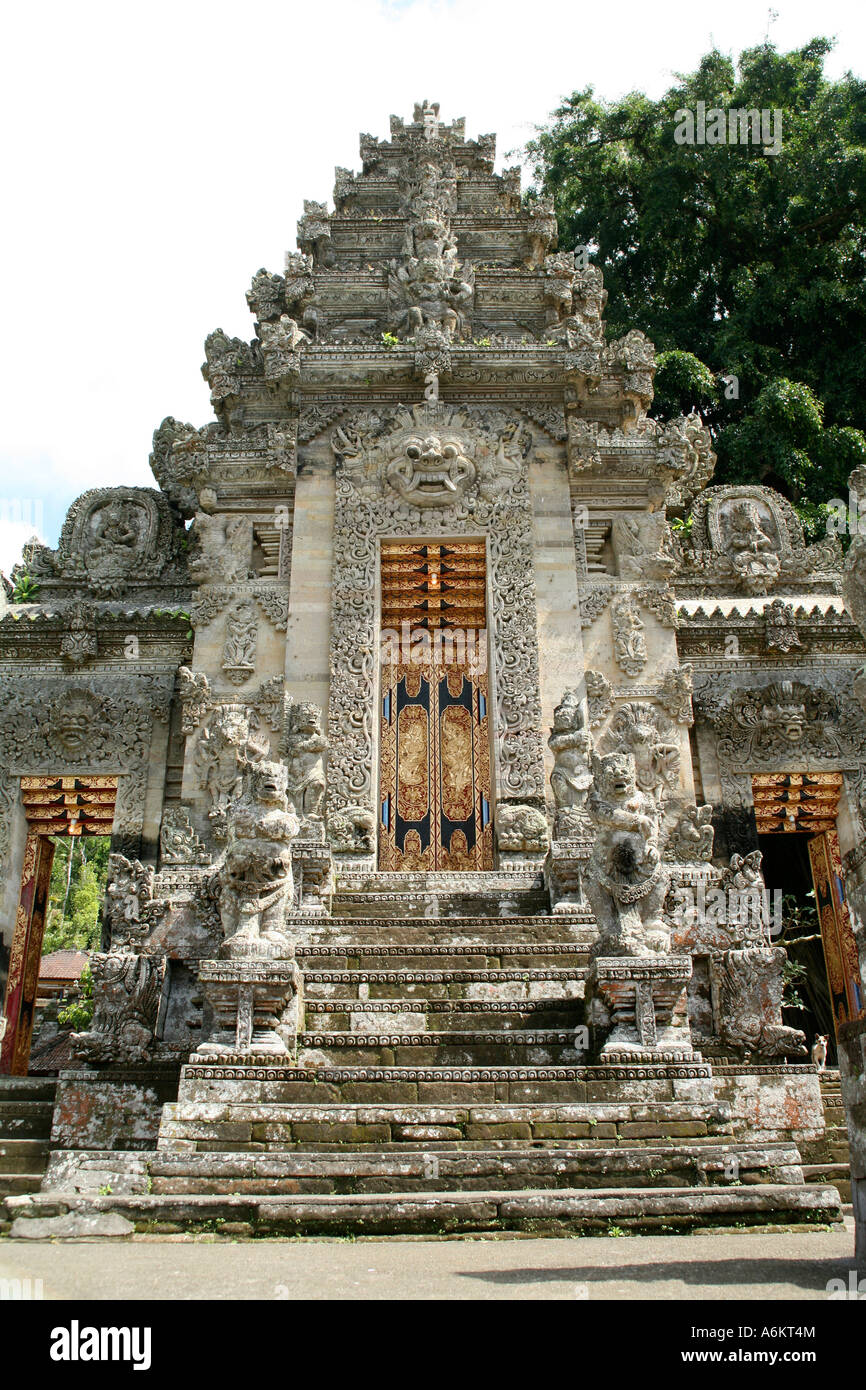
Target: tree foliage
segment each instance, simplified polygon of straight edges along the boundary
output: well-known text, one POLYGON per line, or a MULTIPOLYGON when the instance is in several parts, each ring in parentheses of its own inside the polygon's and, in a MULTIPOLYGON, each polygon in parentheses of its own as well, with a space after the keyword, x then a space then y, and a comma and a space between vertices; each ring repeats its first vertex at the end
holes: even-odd
POLYGON ((818 524, 821 504, 846 492, 848 474, 866 455, 866 83, 850 74, 831 83, 822 70, 832 42, 818 37, 799 50, 781 54, 769 42, 741 53, 738 65, 715 49, 656 102, 639 92, 605 103, 590 88, 572 93, 530 145, 539 191, 553 195, 560 226, 560 249, 587 246, 605 275, 609 337, 639 328, 655 342, 659 354, 654 413, 661 415, 700 409, 713 432, 718 459, 716 482, 767 481, 791 497, 806 519, 818 524), (698 100, 709 108, 781 110, 781 151, 773 156, 756 144, 678 144, 674 139, 677 111, 695 110, 698 100))
POLYGON ((65 949, 86 951, 99 949, 101 933, 100 916, 107 881, 110 840, 107 836, 89 837, 57 837, 49 891, 48 918, 42 946, 42 954, 65 949))

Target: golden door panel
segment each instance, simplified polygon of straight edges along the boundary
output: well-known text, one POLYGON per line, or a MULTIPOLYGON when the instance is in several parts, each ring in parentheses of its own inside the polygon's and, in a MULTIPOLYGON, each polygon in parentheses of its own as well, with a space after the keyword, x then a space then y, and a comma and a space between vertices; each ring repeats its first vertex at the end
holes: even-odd
POLYGON ((842 886, 842 867, 836 830, 832 829, 814 836, 808 845, 834 1021, 837 1032, 839 1025, 863 1017, 864 1010, 858 951, 842 886))
POLYGON ((482 673, 469 675, 459 668, 409 667, 397 665, 383 668, 384 684, 381 708, 380 768, 380 868, 396 870, 484 870, 493 865, 486 677, 482 673))

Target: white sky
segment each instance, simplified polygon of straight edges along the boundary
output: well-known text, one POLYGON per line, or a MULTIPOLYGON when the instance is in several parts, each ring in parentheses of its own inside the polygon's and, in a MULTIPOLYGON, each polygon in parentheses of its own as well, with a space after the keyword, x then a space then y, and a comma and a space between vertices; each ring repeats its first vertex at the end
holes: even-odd
MULTIPOLYGON (((154 0, 135 6, 100 0, 28 0, 5 9, 0 66, 4 207, 0 227, 0 378, 5 398, 0 439, 0 568, 7 573, 34 529, 54 545, 68 504, 87 487, 120 483, 153 485, 147 461, 153 429, 168 413, 199 426, 211 418, 207 388, 199 372, 205 335, 217 326, 248 340, 253 322, 243 295, 258 267, 281 271, 305 197, 331 200, 335 165, 358 169, 358 132, 387 136, 390 112, 409 118, 416 100, 439 100, 445 121, 465 114, 469 136, 496 131, 499 157, 522 144, 563 95, 590 83, 607 99, 637 88, 657 97, 715 43, 734 54, 765 39, 770 10, 749 0, 702 5, 691 0, 620 0, 614 5, 586 6, 571 0, 306 0, 206 0, 154 0)), ((780 48, 792 48, 821 33, 839 40, 827 68, 831 76, 866 67, 866 7, 861 0, 776 0, 770 35, 780 48)))

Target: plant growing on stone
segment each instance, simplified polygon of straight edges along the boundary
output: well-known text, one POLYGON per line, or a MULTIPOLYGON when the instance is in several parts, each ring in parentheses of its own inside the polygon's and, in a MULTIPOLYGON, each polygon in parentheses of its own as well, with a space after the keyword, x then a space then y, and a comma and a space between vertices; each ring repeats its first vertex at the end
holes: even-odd
POLYGON ((34 602, 39 594, 40 586, 37 579, 25 571, 19 571, 13 578, 12 602, 21 604, 34 602))

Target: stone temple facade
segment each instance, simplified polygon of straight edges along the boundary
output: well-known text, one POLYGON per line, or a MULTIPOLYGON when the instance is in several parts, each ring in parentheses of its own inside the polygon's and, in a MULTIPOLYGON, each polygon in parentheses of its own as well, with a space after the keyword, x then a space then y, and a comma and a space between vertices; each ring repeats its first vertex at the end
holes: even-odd
MULTIPOLYGON (((251 342, 211 332, 203 367, 216 419, 200 429, 168 417, 153 435, 154 486, 88 491, 71 506, 56 550, 33 546, 26 565, 39 590, 1 614, 0 837, 4 1007, 0 1101, 23 1102, 54 835, 112 833, 102 949, 93 959, 95 1016, 57 1082, 44 1188, 56 1202, 109 1206, 134 1219, 243 1219, 255 1230, 579 1228, 839 1219, 836 1188, 804 1181, 803 1160, 828 1155, 821 1091, 804 1034, 782 1018, 784 953, 765 890, 760 837, 785 834, 809 846, 837 1035, 862 1038, 860 899, 865 899, 866 721, 856 685, 866 645, 843 600, 840 540, 807 544, 793 506, 769 486, 714 487, 711 438, 698 417, 652 420, 654 347, 640 332, 606 338, 602 274, 581 251, 559 251, 551 207, 521 201, 519 171, 494 174, 494 137, 472 139, 425 101, 384 140, 361 136, 361 173, 337 169, 333 211, 309 201, 282 273, 257 272, 246 297, 255 323, 251 342)), ((39 1211, 40 1194, 6 1197, 9 1213, 39 1211)))

